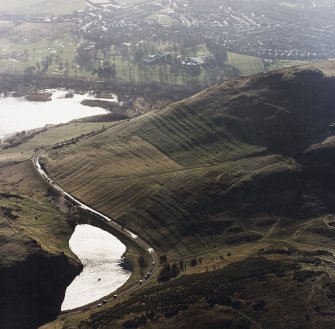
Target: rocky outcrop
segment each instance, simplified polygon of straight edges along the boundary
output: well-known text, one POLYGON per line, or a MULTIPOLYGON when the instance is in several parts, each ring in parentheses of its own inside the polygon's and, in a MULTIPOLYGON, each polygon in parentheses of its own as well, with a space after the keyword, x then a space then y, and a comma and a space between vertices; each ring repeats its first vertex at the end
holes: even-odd
POLYGON ((51 254, 44 251, 32 240, 28 243, 33 245, 34 252, 27 256, 23 261, 10 264, 0 267, 0 321, 2 329, 33 329, 44 323, 52 320, 56 318, 60 311, 61 305, 64 298, 66 288, 82 269, 82 265, 64 254, 51 254))

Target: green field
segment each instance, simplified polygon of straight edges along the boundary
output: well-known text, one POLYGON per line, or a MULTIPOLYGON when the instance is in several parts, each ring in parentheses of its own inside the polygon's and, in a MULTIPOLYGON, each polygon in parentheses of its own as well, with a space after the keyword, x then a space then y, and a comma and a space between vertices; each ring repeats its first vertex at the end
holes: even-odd
POLYGON ((299 3, 295 3, 290 1, 279 1, 279 5, 284 7, 293 8, 297 8, 304 9, 304 4, 300 3, 299 5, 299 3))
POLYGON ((153 22, 158 23, 162 25, 170 26, 177 21, 169 16, 169 15, 157 13, 158 14, 154 14, 149 16, 144 20, 150 21, 148 22, 153 22))
POLYGON ((257 57, 228 52, 227 54, 228 56, 228 64, 232 65, 232 66, 237 68, 241 73, 243 75, 251 75, 263 72, 267 71, 266 70, 264 66, 263 61, 262 59, 257 57))
POLYGON ((150 2, 150 0, 123 0, 122 2, 129 4, 140 4, 150 2))
POLYGON ((301 65, 307 64, 312 62, 308 61, 298 60, 273 60, 272 63, 266 66, 268 71, 271 71, 281 69, 287 67, 301 65))
MULTIPOLYGON (((74 60, 76 45, 73 39, 65 33, 60 32, 56 37, 53 35, 49 35, 49 31, 45 30, 45 36, 41 38, 37 38, 44 30, 35 30, 35 25, 33 29, 27 23, 27 31, 30 31, 30 36, 33 40, 14 43, 6 38, 0 39, 1 50, 0 51, 0 57, 2 54, 2 59, 0 59, 0 70, 3 72, 15 73, 16 72, 21 72, 33 65, 35 68, 42 67, 43 61, 51 57, 52 59, 51 63, 48 68, 49 75, 62 75, 60 64, 69 71, 70 75, 74 76, 76 71, 76 65, 74 60), (14 52, 18 54, 18 58, 9 58, 8 54, 14 52)), ((21 38, 24 38, 25 32, 20 32, 21 38)))
POLYGON ((15 148, 11 148, 4 150, 0 150, 0 163, 6 161, 10 160, 15 161, 21 161, 25 159, 29 159, 33 154, 35 149, 42 146, 46 146, 50 147, 55 144, 66 141, 81 135, 82 134, 86 134, 96 130, 101 129, 103 125, 107 128, 116 124, 117 123, 95 123, 90 122, 86 123, 70 123, 66 125, 55 126, 50 128, 46 131, 37 135, 28 141, 15 148))
MULTIPOLYGON (((141 58, 136 60, 135 56, 137 48, 131 45, 113 46, 109 49, 103 51, 99 50, 95 53, 90 55, 90 51, 85 51, 87 58, 81 61, 80 67, 77 52, 85 40, 74 36, 67 31, 72 27, 71 23, 61 24, 23 23, 16 26, 8 25, 1 26, 8 31, 0 36, 0 72, 15 73, 29 72, 33 74, 44 74, 57 77, 69 77, 83 79, 100 79, 96 71, 107 63, 115 68, 116 74, 115 78, 121 81, 142 83, 153 82, 186 86, 201 85, 212 85, 224 80, 234 78, 241 75, 250 75, 275 69, 305 63, 301 61, 274 61, 270 64, 260 58, 234 53, 228 51, 226 63, 218 65, 213 61, 199 67, 199 71, 194 74, 176 58, 181 55, 184 60, 190 57, 205 58, 214 57, 205 44, 200 44, 194 47, 182 49, 179 45, 174 45, 159 40, 153 41, 149 38, 144 41, 141 47, 145 50, 141 58), (143 62, 146 57, 156 53, 169 53, 173 61, 162 61, 148 65, 143 62)), ((164 18, 169 17, 161 14, 159 17, 164 18)))
MULTIPOLYGON (((72 35, 69 31, 73 26, 72 22, 67 23, 41 23, 1 24, 0 45, 0 72, 15 73, 45 74, 57 77, 85 79, 99 79, 103 78, 97 74, 98 70, 105 65, 113 65, 116 70, 116 75, 112 77, 121 81, 141 83, 153 82, 186 86, 200 85, 205 86, 212 85, 242 75, 251 75, 293 65, 303 64, 303 61, 277 60, 269 62, 261 58, 229 52, 225 63, 214 60, 210 60, 193 71, 176 58, 180 58, 185 61, 189 57, 214 57, 205 44, 192 45, 187 47, 181 42, 172 43, 154 39, 149 36, 136 45, 131 42, 102 49, 98 48, 97 52, 91 48, 92 44, 81 37, 72 35), (149 65, 144 64, 144 59, 156 53, 168 53, 173 57, 172 61, 162 61, 149 65), (86 55, 80 63, 78 51, 81 46, 91 50, 85 50, 86 55), (136 57, 137 50, 143 52, 140 57, 136 57), (46 60, 48 62, 47 69, 44 68, 46 60)), ((86 5, 85 0, 19 0, 15 1, 3 0, 0 9, 21 13, 47 17, 54 15, 68 14, 76 10, 84 9, 86 5)), ((159 11, 145 18, 145 21, 170 26, 177 21, 163 11, 159 11)), ((127 3, 135 4, 149 2, 144 0, 128 0, 127 3)), ((96 0, 97 3, 107 2, 103 0, 96 0)))
POLYGON ((75 10, 80 10, 84 9, 86 5, 84 0, 14 0, 16 1, 8 0, 2 0, 0 10, 7 11, 11 11, 20 14, 28 14, 38 16, 47 16, 67 14, 71 14, 75 10))

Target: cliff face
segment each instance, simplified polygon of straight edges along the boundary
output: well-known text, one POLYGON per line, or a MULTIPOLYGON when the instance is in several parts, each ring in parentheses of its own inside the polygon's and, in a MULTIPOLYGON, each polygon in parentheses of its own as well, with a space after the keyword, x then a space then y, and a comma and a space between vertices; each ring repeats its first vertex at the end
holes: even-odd
POLYGON ((0 268, 0 303, 0 316, 1 328, 6 329, 12 329, 35 328, 44 323, 53 320, 59 314, 62 302, 64 298, 66 288, 71 282, 80 272, 82 268, 80 263, 77 263, 63 254, 55 255, 50 254, 42 250, 37 250, 36 252, 28 256, 24 261, 16 263, 11 266, 5 266, 0 268))

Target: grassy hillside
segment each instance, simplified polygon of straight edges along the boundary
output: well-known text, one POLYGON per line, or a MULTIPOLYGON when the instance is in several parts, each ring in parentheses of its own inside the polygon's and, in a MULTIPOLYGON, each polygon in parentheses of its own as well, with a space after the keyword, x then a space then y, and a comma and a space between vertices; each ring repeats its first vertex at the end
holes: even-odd
POLYGON ((99 313, 85 314, 61 321, 58 325, 64 328, 75 328, 81 320, 81 328, 138 328, 189 328, 208 328, 209 324, 214 328, 332 328, 334 303, 332 262, 335 250, 334 235, 334 184, 335 172, 333 166, 335 138, 330 135, 329 125, 335 122, 334 97, 335 78, 330 77, 335 66, 330 62, 319 66, 328 76, 312 67, 295 68, 224 83, 164 109, 117 125, 97 136, 72 146, 49 152, 44 161, 52 177, 71 193, 122 223, 153 245, 171 264, 175 262, 183 275, 168 284, 161 284, 112 306, 107 304, 99 313), (183 296, 180 300, 170 296, 183 296))
MULTIPOLYGON (((252 258, 226 266, 224 269, 209 273, 186 276, 171 282, 162 287, 161 285, 147 289, 140 294, 116 305, 111 309, 103 310, 91 316, 88 322, 82 322, 81 328, 133 328, 137 327, 150 328, 194 328, 198 329, 211 328, 223 329, 228 328, 236 329, 261 328, 310 328, 314 327, 328 329, 332 328, 334 323, 329 315, 333 306, 324 295, 330 296, 334 287, 332 279, 322 271, 317 271, 315 266, 311 266, 315 272, 303 270, 301 266, 307 266, 301 260, 302 255, 294 256, 281 256, 281 260, 275 259, 271 260, 260 257, 252 258), (326 288, 322 289, 323 284, 326 288)), ((67 329, 75 326, 66 326, 67 329)))
MULTIPOLYGON (((101 123, 79 120, 65 125, 52 126, 42 130, 38 129, 27 133, 22 144, 5 149, 0 149, 0 233, 1 240, 0 249, 1 258, 0 263, 0 301, 3 306, 0 310, 1 328, 8 329, 32 328, 55 318, 59 312, 64 297, 65 289, 74 278, 81 271, 81 265, 69 248, 68 243, 73 231, 73 221, 69 215, 66 202, 62 198, 50 200, 50 196, 55 196, 53 192, 35 170, 30 159, 37 149, 54 145, 77 137, 90 135, 103 127, 108 128, 120 123, 117 122, 105 122, 101 123)), ((142 277, 138 265, 138 257, 141 253, 136 245, 129 243, 126 239, 127 249, 127 264, 133 268, 133 274, 127 283, 128 285, 142 277)), ((84 222, 90 222, 90 218, 79 218, 84 222)))
POLYGON ((59 311, 67 286, 81 270, 81 265, 76 257, 67 246, 74 228, 67 222, 66 216, 57 210, 56 205, 52 205, 48 199, 48 188, 35 171, 30 160, 19 162, 1 163, 0 178, 0 235, 1 239, 0 250, 1 257, 0 262, 0 302, 2 306, 0 309, 1 327, 5 329, 33 328, 42 323, 54 319, 59 311))
POLYGON ((302 208, 306 207, 302 192, 296 190, 297 184, 305 184, 301 179, 303 168, 300 159, 305 149, 327 137, 329 133, 328 125, 335 119, 331 110, 333 80, 327 80, 318 72, 293 69, 254 78, 245 78, 215 87, 184 101, 174 104, 159 112, 149 114, 114 127, 96 137, 65 149, 52 151, 48 159, 48 168, 53 177, 72 193, 120 221, 126 221, 129 227, 141 234, 163 252, 183 257, 222 245, 231 226, 233 240, 260 240, 272 226, 273 218, 268 225, 255 227, 250 219, 235 229, 237 216, 254 217, 292 216, 305 218, 302 208))
MULTIPOLYGON (((89 134, 105 125, 106 128, 116 123, 84 123, 79 122, 66 125, 53 126, 39 133, 32 133, 22 145, 7 149, 0 149, 0 235, 1 239, 0 250, 1 257, 0 264, 0 301, 2 306, 0 310, 1 328, 8 329, 20 329, 26 327, 31 328, 55 318, 59 312, 64 297, 65 289, 74 278, 81 271, 81 265, 76 257, 69 248, 68 243, 74 229, 73 224, 68 221, 67 208, 62 199, 51 202, 49 198, 51 191, 35 170, 30 160, 36 149, 50 146, 81 135, 89 134)), ((137 257, 137 251, 130 247, 127 256, 129 261, 137 257)))
POLYGON ((58 253, 63 252, 72 258, 75 258, 68 246, 68 241, 72 234, 72 229, 66 222, 66 217, 57 210, 56 206, 52 206, 48 200, 48 190, 47 186, 44 182, 39 180, 38 174, 34 170, 33 166, 29 160, 12 165, 9 164, 1 166, 0 180, 1 188, 0 192, 1 204, 1 232, 8 242, 1 245, 1 254, 10 256, 1 259, 0 264, 2 265, 23 260, 30 252, 29 244, 34 247, 41 248, 50 253, 58 253), (13 254, 11 251, 12 245, 11 239, 15 240, 16 247, 13 254), (25 240, 31 242, 25 244, 25 240))

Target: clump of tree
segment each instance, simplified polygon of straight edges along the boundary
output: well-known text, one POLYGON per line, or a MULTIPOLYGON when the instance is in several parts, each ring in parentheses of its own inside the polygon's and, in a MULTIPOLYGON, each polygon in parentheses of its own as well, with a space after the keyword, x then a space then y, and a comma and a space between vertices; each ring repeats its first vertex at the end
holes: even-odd
POLYGON ((5 146, 2 148, 7 149, 15 147, 16 147, 27 141, 31 139, 37 135, 46 131, 46 129, 44 128, 42 129, 38 129, 26 132, 27 131, 22 131, 17 133, 13 136, 5 140, 5 146))
POLYGON ((158 276, 157 282, 166 282, 170 280, 172 276, 171 272, 171 268, 170 264, 164 264, 158 276))
POLYGON ((73 213, 69 213, 67 216, 67 223, 68 223, 70 227, 74 229, 77 225, 80 219, 79 217, 79 213, 77 212, 73 213))
POLYGON ((186 65, 184 68, 185 73, 188 75, 195 77, 200 75, 201 73, 201 67, 198 65, 186 65))
POLYGON ((167 264, 164 264, 158 276, 157 282, 166 282, 173 278, 177 277, 180 272, 180 267, 177 265, 179 264, 173 263, 171 266, 169 263, 165 263, 167 264))
POLYGON ((192 259, 190 262, 190 266, 193 267, 197 266, 198 263, 197 259, 192 259))
POLYGON ((143 255, 140 255, 138 258, 138 263, 140 270, 142 276, 143 276, 143 272, 147 265, 146 261, 143 255))
POLYGON ((138 316, 133 319, 134 320, 129 320, 123 323, 123 327, 126 328, 132 329, 133 328, 137 328, 142 325, 144 325, 147 321, 147 317, 143 314, 140 316, 138 316))
POLYGON ((173 278, 177 277, 180 272, 180 269, 176 263, 173 263, 171 267, 171 277, 173 278))
POLYGON ((217 43, 210 40, 209 39, 206 43, 206 45, 209 51, 214 55, 215 61, 218 66, 223 66, 228 59, 228 56, 224 45, 218 44, 217 43))
POLYGON ((167 263, 167 256, 166 255, 162 255, 161 257, 160 255, 160 264, 164 264, 167 263))
POLYGON ((109 65, 101 67, 101 66, 97 69, 93 70, 93 74, 97 74, 100 80, 101 79, 108 79, 106 80, 112 79, 116 77, 116 66, 114 63, 111 65, 109 65))

